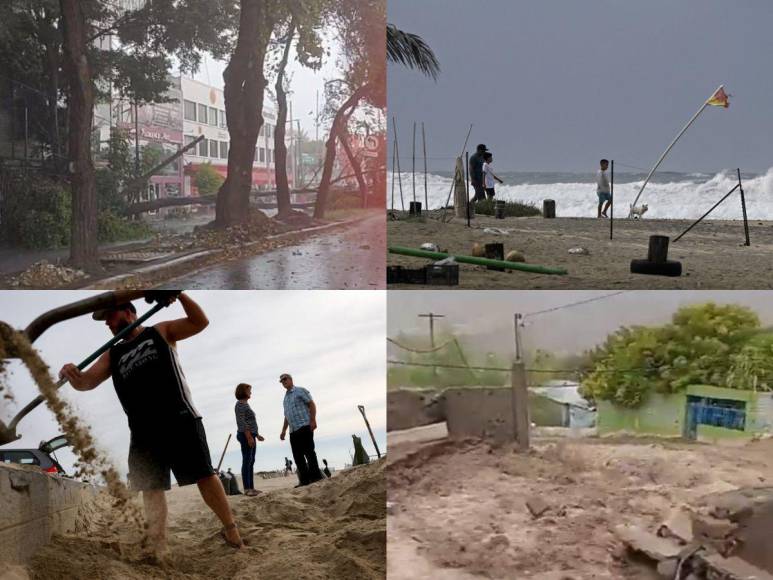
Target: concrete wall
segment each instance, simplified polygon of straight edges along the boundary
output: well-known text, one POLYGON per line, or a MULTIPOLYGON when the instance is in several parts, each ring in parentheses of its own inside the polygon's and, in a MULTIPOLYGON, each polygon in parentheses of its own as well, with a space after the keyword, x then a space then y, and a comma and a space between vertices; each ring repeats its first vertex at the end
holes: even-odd
POLYGON ((0 562, 21 563, 28 559, 41 547, 50 541, 52 534, 72 531, 76 523, 80 507, 96 495, 96 487, 57 476, 46 474, 37 469, 7 464, 0 464, 0 562))
POLYGON ((449 435, 453 437, 477 437, 490 439, 496 442, 514 441, 515 437, 512 403, 512 390, 508 388, 450 388, 445 391, 445 410, 447 427, 449 435))

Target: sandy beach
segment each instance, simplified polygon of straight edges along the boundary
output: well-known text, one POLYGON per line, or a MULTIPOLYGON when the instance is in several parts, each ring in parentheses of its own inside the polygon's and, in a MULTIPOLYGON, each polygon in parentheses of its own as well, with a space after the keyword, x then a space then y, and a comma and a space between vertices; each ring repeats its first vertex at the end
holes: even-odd
POLYGON ((748 486, 765 486, 773 483, 773 440, 750 442, 741 446, 726 447, 680 441, 626 438, 568 438, 545 433, 533 437, 531 451, 519 454, 509 447, 493 448, 481 441, 454 441, 445 437, 445 423, 390 433, 388 571, 389 579, 406 580, 434 577, 457 579, 504 578, 555 580, 574 578, 654 580, 659 577, 652 567, 630 561, 613 529, 619 524, 635 524, 654 531, 675 509, 700 506, 710 494, 748 486), (543 500, 547 510, 537 518, 531 514, 527 502, 543 500))
POLYGON ((386 566, 385 460, 334 474, 333 478, 305 488, 292 489, 297 482, 295 476, 255 480, 256 488, 264 492, 255 497, 228 496, 247 546, 241 552, 226 546, 219 536, 219 524, 200 498, 196 486, 176 487, 167 493, 169 505, 169 556, 159 565, 142 559, 132 542, 138 541, 135 535, 117 532, 113 521, 115 517, 105 502, 94 505, 83 513, 82 524, 79 533, 56 537, 28 565, 29 577, 43 579, 120 578, 124 579, 167 578, 183 579, 240 578, 332 578, 371 579, 384 578, 386 566))
MULTIPOLYGON (((768 289, 773 287, 773 277, 769 275, 773 246, 773 221, 749 221, 751 246, 744 246, 743 223, 736 221, 703 221, 676 243, 670 242, 669 259, 682 262, 683 274, 677 278, 632 274, 629 270, 631 259, 646 259, 649 235, 666 235, 673 239, 693 222, 685 220, 614 220, 614 240, 609 240, 609 221, 589 218, 564 218, 546 219, 538 217, 496 219, 489 216, 476 216, 469 229, 465 220, 454 218, 450 223, 440 223, 437 211, 425 220, 408 219, 406 214, 395 211, 397 219, 387 221, 388 244, 418 248, 425 242, 437 244, 441 251, 469 255, 474 243, 502 242, 506 251, 517 250, 523 253, 527 263, 567 269, 569 275, 546 275, 515 271, 509 272, 490 271, 480 266, 461 264, 459 286, 421 286, 405 284, 392 285, 388 288, 415 289, 677 289, 768 289), (568 250, 579 247, 587 249, 588 255, 570 254, 568 250), (506 230, 504 234, 485 233, 486 227, 506 230)), ((418 268, 430 263, 427 259, 388 254, 387 264, 418 268)))

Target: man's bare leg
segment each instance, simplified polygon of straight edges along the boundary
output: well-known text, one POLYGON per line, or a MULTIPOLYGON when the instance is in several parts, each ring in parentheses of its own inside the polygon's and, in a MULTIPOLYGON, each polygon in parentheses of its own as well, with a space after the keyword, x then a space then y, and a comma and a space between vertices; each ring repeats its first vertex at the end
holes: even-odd
POLYGON ((231 542, 238 544, 242 544, 242 540, 238 530, 234 525, 235 521, 222 484, 219 478, 214 474, 197 481, 198 488, 204 501, 221 521, 225 529, 226 538, 231 542))
POLYGON ((167 505, 165 495, 165 490, 148 490, 142 492, 143 501, 147 523, 147 534, 150 545, 157 555, 162 554, 167 550, 167 505))

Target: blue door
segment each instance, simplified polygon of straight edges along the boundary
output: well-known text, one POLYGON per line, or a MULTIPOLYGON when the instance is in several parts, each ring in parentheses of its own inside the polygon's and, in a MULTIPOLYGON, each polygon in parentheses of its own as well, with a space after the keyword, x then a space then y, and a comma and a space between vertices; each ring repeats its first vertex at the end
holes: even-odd
POLYGON ((702 397, 688 396, 687 405, 687 413, 685 429, 685 437, 693 440, 697 438, 697 429, 700 424, 741 431, 745 431, 746 415, 746 402, 726 399, 717 399, 702 397))

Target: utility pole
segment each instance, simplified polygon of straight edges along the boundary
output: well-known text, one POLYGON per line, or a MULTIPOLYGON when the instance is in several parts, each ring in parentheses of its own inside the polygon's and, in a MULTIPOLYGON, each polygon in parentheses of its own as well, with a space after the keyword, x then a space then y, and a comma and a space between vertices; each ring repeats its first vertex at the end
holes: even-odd
POLYGON ((515 349, 515 358, 516 362, 520 362, 522 350, 521 335, 520 329, 523 323, 522 324, 523 315, 517 312, 514 316, 514 327, 515 349))
POLYGON ((362 405, 358 405, 358 409, 362 415, 369 433, 379 459, 381 458, 381 454, 370 425, 365 413, 365 407, 362 405))
POLYGON ((319 141, 319 91, 317 88, 316 95, 316 106, 315 127, 315 141, 319 141))
POLYGON ((431 312, 427 314, 419 314, 418 317, 429 318, 430 338, 431 346, 433 348, 435 347, 434 334, 434 322, 435 318, 444 318, 444 315, 435 314, 431 312))

